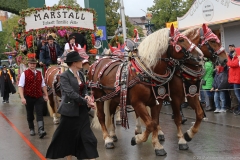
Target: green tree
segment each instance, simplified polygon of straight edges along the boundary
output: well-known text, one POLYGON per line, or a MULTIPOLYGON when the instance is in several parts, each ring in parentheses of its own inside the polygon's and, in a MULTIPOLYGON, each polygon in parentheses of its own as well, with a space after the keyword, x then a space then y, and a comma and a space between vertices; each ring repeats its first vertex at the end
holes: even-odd
MULTIPOLYGON (((119 10, 120 4, 119 5, 118 0, 105 0, 104 3, 105 1, 106 18, 106 22, 107 34, 108 36, 112 36, 114 35, 116 30, 118 27, 118 23, 121 18, 120 19, 120 14, 119 10)), ((127 16, 125 17, 126 21, 126 27, 128 28, 127 37, 132 37, 134 33, 133 32, 133 31, 136 26, 132 25, 129 21, 129 17, 127 16)), ((142 28, 141 28, 137 26, 137 28, 139 32, 140 36, 143 36, 142 28)))
POLYGON ((77 2, 76 0, 59 0, 58 5, 65 6, 71 6, 80 7, 80 6, 77 2))
POLYGON ((154 0, 155 4, 151 7, 148 9, 153 12, 153 17, 151 21, 153 23, 154 23, 156 29, 163 28, 164 28, 166 23, 169 22, 176 21, 177 19, 177 17, 181 17, 182 16, 187 12, 194 0, 154 0))
POLYGON ((4 31, 0 32, 0 51, 1 55, 0 53, 0 58, 6 58, 8 57, 1 53, 12 51, 11 49, 5 49, 7 44, 12 47, 15 48, 15 41, 12 36, 12 33, 14 29, 14 27, 18 26, 18 21, 20 17, 16 15, 12 14, 11 15, 7 21, 3 22, 2 27, 3 25, 3 30, 4 31))
POLYGON ((120 15, 118 11, 120 5, 119 4, 117 1, 118 0, 106 0, 104 1, 105 5, 106 19, 106 23, 107 35, 112 36, 115 34, 115 30, 116 30, 118 26, 118 22, 120 18, 120 15))

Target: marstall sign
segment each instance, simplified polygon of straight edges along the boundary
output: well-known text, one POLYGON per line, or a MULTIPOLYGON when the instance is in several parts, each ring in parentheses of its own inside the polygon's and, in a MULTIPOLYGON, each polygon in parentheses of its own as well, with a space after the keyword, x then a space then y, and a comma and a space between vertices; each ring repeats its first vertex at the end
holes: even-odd
POLYGON ((55 27, 74 27, 83 28, 87 29, 94 30, 94 28, 93 13, 86 11, 79 11, 77 12, 71 9, 67 10, 61 9, 53 11, 49 10, 45 10, 37 11, 33 13, 29 16, 26 16, 25 19, 26 26, 25 27, 26 31, 28 31, 34 29, 46 28, 55 27))

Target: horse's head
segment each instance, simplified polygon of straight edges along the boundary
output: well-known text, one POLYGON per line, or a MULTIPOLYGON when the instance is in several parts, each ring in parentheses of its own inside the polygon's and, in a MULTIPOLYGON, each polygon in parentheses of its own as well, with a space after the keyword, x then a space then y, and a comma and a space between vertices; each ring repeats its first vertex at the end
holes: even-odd
POLYGON ((219 39, 206 24, 203 24, 201 28, 198 28, 190 29, 184 32, 185 35, 194 43, 200 48, 204 55, 204 57, 206 57, 216 64, 220 63, 221 65, 225 65, 227 61, 227 55, 225 49, 223 48, 219 39))
POLYGON ((167 54, 171 54, 167 56, 170 57, 179 61, 183 63, 186 63, 194 65, 200 65, 203 59, 203 54, 201 50, 193 43, 189 39, 188 37, 181 33, 176 29, 174 29, 173 24, 170 29, 170 35, 169 37, 170 41, 169 45, 170 44, 168 49, 167 54))
POLYGON ((82 69, 82 70, 85 76, 86 74, 87 76, 88 70, 89 72, 90 65, 88 59, 87 61, 83 60, 82 69), (85 62, 84 63, 84 61, 85 61, 85 62))
POLYGON ((153 33, 148 36, 139 44, 138 49, 138 53, 141 59, 145 64, 148 68, 156 67, 157 64, 162 65, 163 65, 161 62, 163 59, 166 60, 182 62, 186 62, 186 60, 189 64, 198 65, 202 62, 203 54, 199 48, 189 40, 186 36, 182 34, 176 29, 174 29, 173 24, 170 29, 170 32, 168 28, 161 29, 153 33))

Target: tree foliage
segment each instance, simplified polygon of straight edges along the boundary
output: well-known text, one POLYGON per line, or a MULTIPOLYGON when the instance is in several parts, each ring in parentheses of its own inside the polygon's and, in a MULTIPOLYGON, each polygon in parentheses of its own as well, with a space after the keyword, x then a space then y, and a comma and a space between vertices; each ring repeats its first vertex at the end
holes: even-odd
POLYGON ((120 18, 120 15, 118 11, 120 5, 119 4, 116 0, 106 0, 104 1, 105 5, 106 17, 106 21, 107 35, 111 36, 115 34, 115 30, 116 30, 118 26, 118 22, 120 18))
POLYGON ((77 2, 76 0, 59 0, 58 5, 65 6, 71 6, 80 7, 80 6, 77 2))
MULTIPOLYGON (((106 22, 107 34, 108 36, 112 36, 116 33, 115 32, 118 27, 118 22, 121 18, 119 9, 120 5, 118 2, 118 0, 105 0, 104 3, 105 1, 106 18, 106 22)), ((134 33, 133 32, 133 31, 136 26, 132 25, 129 21, 129 17, 127 16, 125 17, 126 21, 126 27, 128 28, 127 37, 132 37, 134 33)), ((140 34, 140 36, 143 36, 142 28, 141 27, 137 27, 138 30, 140 34)))
POLYGON ((15 14, 19 14, 19 10, 20 11, 23 9, 27 9, 28 7, 28 0, 0 0, 0 10, 2 10, 10 12, 15 14))
POLYGON ((155 4, 151 7, 148 9, 153 12, 153 17, 151 21, 151 22, 155 24, 155 27, 156 29, 163 28, 167 25, 164 25, 168 22, 177 21, 177 17, 181 17, 188 11, 192 4, 194 0, 154 0, 155 4))
POLYGON ((3 30, 4 31, 0 32, 0 54, 1 52, 0 56, 1 58, 5 57, 6 59, 6 56, 1 53, 12 51, 10 48, 6 49, 5 48, 7 44, 12 47, 14 48, 15 46, 15 41, 12 36, 12 33, 14 29, 13 28, 18 25, 18 21, 20 17, 16 15, 12 14, 9 18, 8 20, 3 22, 3 30))

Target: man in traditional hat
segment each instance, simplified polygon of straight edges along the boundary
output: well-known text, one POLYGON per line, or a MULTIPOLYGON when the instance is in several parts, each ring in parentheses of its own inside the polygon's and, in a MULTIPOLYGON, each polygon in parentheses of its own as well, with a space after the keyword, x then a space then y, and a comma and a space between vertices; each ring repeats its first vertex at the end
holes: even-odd
POLYGON ((12 83, 14 82, 12 77, 10 73, 7 69, 6 65, 3 65, 2 71, 0 71, 0 81, 1 91, 1 95, 3 98, 3 103, 9 103, 9 93, 13 93, 12 94, 16 93, 16 90, 12 83))
POLYGON ((62 54, 61 49, 60 51, 60 46, 55 42, 53 41, 55 40, 50 34, 47 39, 48 43, 42 47, 40 52, 39 59, 40 62, 38 63, 41 65, 45 64, 47 66, 54 64, 57 64, 57 58, 61 56, 62 54))
POLYGON ((47 134, 44 130, 43 111, 44 104, 44 100, 48 102, 48 97, 46 85, 44 81, 44 79, 41 72, 37 70, 36 69, 37 61, 35 58, 36 54, 28 54, 28 66, 29 68, 22 73, 20 77, 18 88, 21 99, 22 105, 23 103, 26 107, 27 115, 27 119, 30 131, 30 135, 33 136, 35 135, 34 124, 34 107, 35 107, 37 123, 38 125, 38 133, 40 138, 42 138, 47 134))

